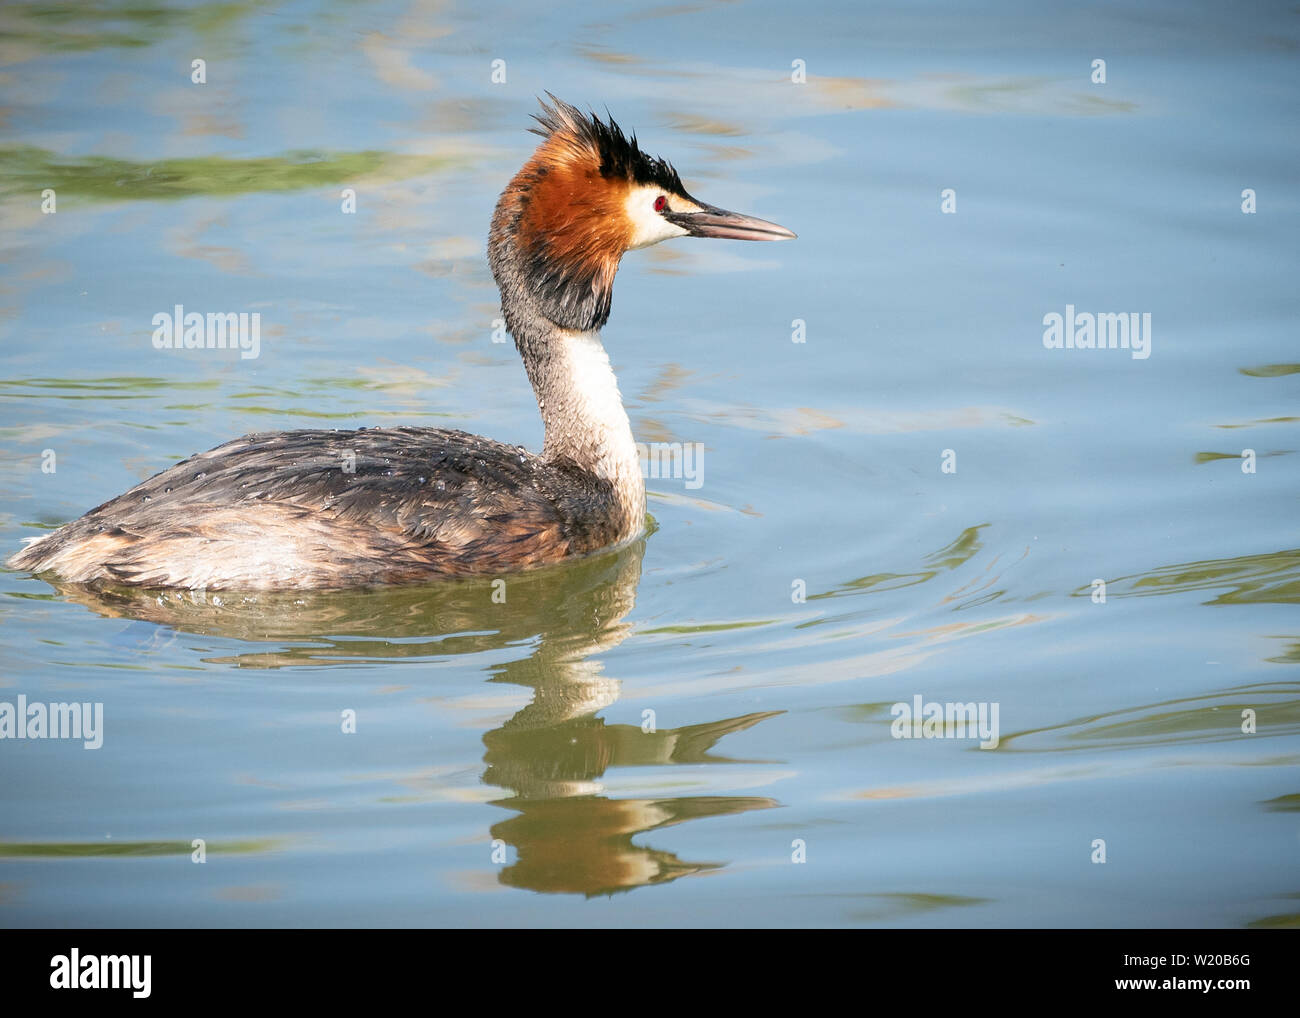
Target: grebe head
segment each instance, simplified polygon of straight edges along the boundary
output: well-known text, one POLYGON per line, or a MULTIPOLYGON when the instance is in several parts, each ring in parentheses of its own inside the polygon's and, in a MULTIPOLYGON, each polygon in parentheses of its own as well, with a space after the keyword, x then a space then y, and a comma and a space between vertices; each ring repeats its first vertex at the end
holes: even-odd
POLYGON ((688 236, 746 240, 793 239, 795 234, 779 225, 704 204, 688 194, 671 164, 642 152, 634 135, 628 138, 612 119, 603 122, 548 94, 552 104, 543 103, 535 132, 545 140, 502 193, 492 223, 488 254, 508 318, 524 304, 562 328, 583 331, 600 328, 608 318, 614 277, 623 253, 672 238, 688 236))

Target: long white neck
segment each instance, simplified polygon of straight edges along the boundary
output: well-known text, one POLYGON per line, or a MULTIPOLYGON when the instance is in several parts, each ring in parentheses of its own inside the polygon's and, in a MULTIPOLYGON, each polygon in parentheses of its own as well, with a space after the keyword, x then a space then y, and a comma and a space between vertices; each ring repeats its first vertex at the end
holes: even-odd
POLYGON ((542 353, 538 358, 525 357, 526 367, 537 398, 545 428, 544 458, 554 463, 568 462, 612 484, 619 507, 627 519, 621 538, 641 532, 645 515, 645 492, 639 456, 615 376, 598 332, 569 331, 552 325, 543 343, 531 348, 542 353))

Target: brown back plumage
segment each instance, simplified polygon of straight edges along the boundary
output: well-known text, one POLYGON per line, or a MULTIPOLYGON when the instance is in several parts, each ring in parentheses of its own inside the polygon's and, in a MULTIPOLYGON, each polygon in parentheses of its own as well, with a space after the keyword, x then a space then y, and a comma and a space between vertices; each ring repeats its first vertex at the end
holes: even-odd
POLYGON ((522 450, 458 431, 418 428, 252 434, 178 463, 23 550, 10 561, 11 567, 56 573, 67 580, 161 587, 224 589, 331 588, 410 581, 430 576, 480 574, 546 564, 610 544, 608 485, 581 472, 547 464, 522 450))

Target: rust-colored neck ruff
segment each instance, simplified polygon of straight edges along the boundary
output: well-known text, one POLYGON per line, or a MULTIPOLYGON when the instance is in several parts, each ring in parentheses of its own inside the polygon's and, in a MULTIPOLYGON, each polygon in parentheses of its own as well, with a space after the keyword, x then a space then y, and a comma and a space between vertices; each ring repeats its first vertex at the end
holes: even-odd
POLYGON ((631 243, 631 226, 623 210, 631 184, 601 176, 599 162, 565 135, 556 135, 544 142, 504 190, 493 218, 489 249, 490 260, 505 302, 531 303, 539 312, 563 328, 582 331, 600 328, 608 318, 614 278, 621 258, 631 243))

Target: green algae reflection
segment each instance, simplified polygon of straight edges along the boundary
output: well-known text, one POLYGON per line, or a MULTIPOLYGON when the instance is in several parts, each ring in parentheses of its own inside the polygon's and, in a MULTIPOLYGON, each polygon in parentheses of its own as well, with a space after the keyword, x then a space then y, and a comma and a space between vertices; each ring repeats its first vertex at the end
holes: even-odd
MULTIPOLYGON (((0 842, 0 858, 46 859, 52 858, 119 857, 146 857, 176 855, 189 855, 195 850, 189 841, 105 841, 88 842, 48 842, 42 843, 0 842)), ((210 854, 230 855, 239 854, 255 854, 274 850, 280 844, 272 839, 218 842, 208 841, 206 851, 210 854)))
POLYGON ((78 52, 109 48, 139 48, 149 46, 180 32, 187 31, 208 42, 227 38, 240 20, 266 5, 254 2, 207 3, 191 7, 170 7, 156 3, 120 2, 113 0, 80 0, 75 4, 24 3, 6 4, 0 12, 0 42, 19 47, 22 52, 78 52))
POLYGON ((450 158, 371 151, 344 153, 297 151, 275 156, 243 159, 218 156, 162 159, 148 163, 101 156, 65 157, 34 146, 0 146, 0 198, 55 189, 60 200, 104 201, 163 200, 200 196, 218 197, 264 192, 282 192, 324 187, 360 178, 395 180, 417 176, 450 165, 450 158))
POLYGON ((924 583, 945 572, 954 570, 967 563, 979 553, 983 546, 979 532, 990 524, 985 523, 966 528, 948 545, 925 557, 925 568, 911 573, 887 573, 873 574, 848 581, 830 590, 808 595, 808 601, 839 597, 870 591, 886 591, 924 583))
MULTIPOLYGON (((1112 597, 1137 597, 1228 588, 1206 604, 1271 604, 1300 603, 1300 549, 1289 549, 1270 553, 1165 566, 1143 573, 1107 580, 1107 596, 1112 597)), ((1073 597, 1086 597, 1091 595, 1091 586, 1075 589, 1073 597)))

